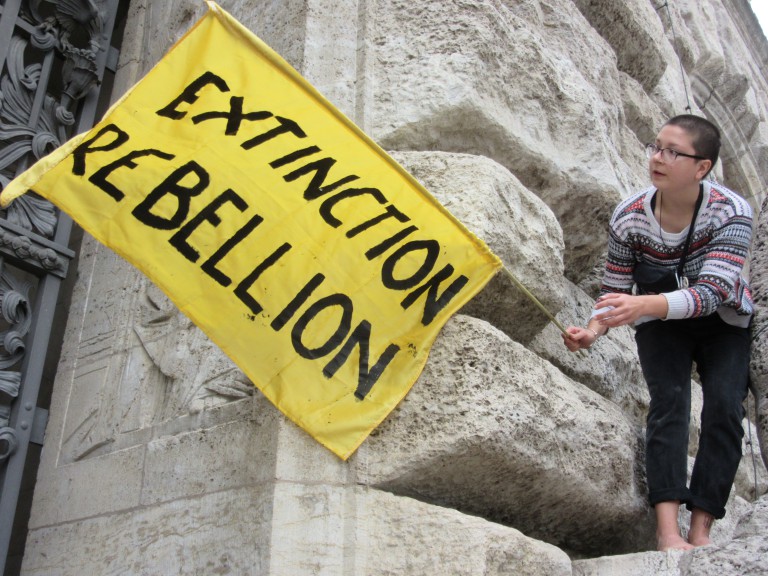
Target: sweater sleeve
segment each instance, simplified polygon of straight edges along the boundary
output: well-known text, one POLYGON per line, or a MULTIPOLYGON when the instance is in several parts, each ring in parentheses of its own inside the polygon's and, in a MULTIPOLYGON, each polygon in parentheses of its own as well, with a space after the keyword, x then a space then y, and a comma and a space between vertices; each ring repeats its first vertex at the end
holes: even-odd
POLYGON ((606 293, 621 293, 632 294, 633 280, 632 274, 635 264, 634 249, 616 233, 615 229, 612 225, 609 232, 608 251, 606 259, 605 268, 601 289, 601 294, 606 293))
POLYGON ((632 242, 629 238, 630 232, 636 225, 642 214, 644 193, 640 193, 620 203, 614 211, 609 223, 608 247, 600 293, 620 293, 631 294, 633 286, 633 272, 636 261, 636 250, 632 242))
POLYGON ((697 280, 689 288, 664 294, 669 306, 667 319, 678 319, 709 315, 713 313, 723 304, 731 304, 741 291, 741 276, 751 243, 752 229, 751 210, 746 202, 721 203, 714 212, 714 221, 718 223, 713 232, 704 252, 703 261, 697 280))

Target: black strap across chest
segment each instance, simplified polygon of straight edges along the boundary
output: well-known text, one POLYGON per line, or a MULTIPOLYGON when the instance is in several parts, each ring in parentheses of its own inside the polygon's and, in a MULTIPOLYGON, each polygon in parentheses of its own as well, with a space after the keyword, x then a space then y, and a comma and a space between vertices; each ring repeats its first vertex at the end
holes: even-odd
MULTIPOLYGON (((683 274, 683 270, 688 254, 697 216, 703 200, 703 184, 700 183, 699 189, 699 193, 692 217, 677 270, 677 274, 678 278, 681 278, 683 274)), ((651 210, 655 210, 656 193, 651 199, 651 210)), ((660 227, 660 234, 663 234, 663 232, 660 227)))

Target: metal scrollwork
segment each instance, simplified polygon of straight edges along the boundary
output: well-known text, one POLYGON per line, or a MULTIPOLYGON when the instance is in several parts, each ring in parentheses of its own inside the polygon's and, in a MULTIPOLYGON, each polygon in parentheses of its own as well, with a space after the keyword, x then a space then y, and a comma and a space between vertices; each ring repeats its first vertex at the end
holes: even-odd
MULTIPOLYGON (((37 123, 31 127, 28 120, 32 115, 34 98, 41 67, 39 63, 24 67, 24 55, 27 43, 24 39, 14 35, 7 60, 7 74, 0 79, 0 176, 4 187, 15 175, 20 161, 30 156, 36 161, 60 145, 62 141, 57 132, 57 122, 55 118, 56 101, 50 96, 46 95, 37 123)), ((6 219, 12 223, 50 238, 55 231, 56 213, 50 202, 25 194, 7 208, 6 219)))
MULTIPOLYGON (((27 4, 28 16, 36 25, 28 40, 14 34, 6 61, 7 72, 0 80, 0 185, 4 186, 32 161, 42 158, 68 139, 75 121, 74 112, 78 103, 99 81, 96 57, 102 49, 103 13, 100 3, 90 0, 30 0, 27 4), (48 93, 43 97, 41 110, 36 111, 34 106, 36 94, 44 65, 37 61, 25 65, 25 56, 30 47, 43 52, 57 51, 65 58, 61 71, 61 92, 57 97, 48 93)), ((27 194, 16 199, 7 209, 6 218, 9 222, 48 238, 53 236, 56 223, 55 209, 49 202, 33 195, 27 194)))
MULTIPOLYGON (((18 174, 68 140, 75 128, 78 103, 99 81, 97 58, 105 45, 103 0, 27 0, 21 6, 24 23, 17 26, 8 42, 0 79, 0 184, 3 188, 18 174)), ((45 240, 55 237, 58 213, 50 202, 30 192, 18 198, 1 214, 4 219, 0 224, 0 259, 8 258, 23 263, 23 267, 63 277, 68 267, 66 249, 45 240)), ((21 374, 12 370, 25 355, 25 340, 31 324, 29 297, 32 285, 13 276, 6 265, 0 278, 0 328, 6 328, 0 332, 0 462, 4 462, 17 448, 17 435, 10 424, 12 404, 20 394, 21 374)))
POLYGON ((0 279, 0 312, 3 320, 11 326, 0 333, 2 344, 0 348, 0 369, 6 369, 17 363, 24 356, 24 338, 28 333, 31 323, 31 318, 28 298, 32 285, 28 282, 20 280, 5 272, 0 279))
POLYGON ((4 461, 14 453, 18 444, 17 436, 15 430, 9 427, 0 427, 0 462, 4 461))
POLYGON ((21 383, 21 374, 18 372, 4 371, 0 371, 0 462, 4 461, 14 453, 18 445, 17 436, 15 430, 9 426, 11 409, 10 402, 18 396, 21 383))
MULTIPOLYGON (((25 523, 25 507, 20 505, 20 488, 32 486, 34 458, 30 457, 30 445, 43 443, 49 393, 53 384, 49 377, 60 342, 56 328, 62 320, 60 301, 76 253, 72 241, 73 222, 31 189, 0 211, 0 509, 0 567, 5 566, 13 532, 25 523)), ((115 74, 122 27, 117 23, 126 17, 129 0, 0 0, 0 189, 4 189, 16 177, 69 140, 76 133, 90 129, 103 101, 99 97, 102 74, 115 74)))
POLYGON ((72 105, 82 98, 98 81, 96 57, 101 48, 100 42, 103 25, 102 11, 93 0, 30 0, 30 9, 33 15, 40 23, 32 39, 32 44, 41 49, 57 48, 65 57, 65 63, 62 73, 64 84, 60 103, 56 110, 56 118, 63 124, 68 126, 74 124, 74 115, 71 109, 72 105), (44 2, 53 6, 54 13, 45 19, 41 18, 41 6, 44 2), (76 46, 72 38, 81 36, 87 34, 87 45, 76 46))
POLYGON ((21 382, 21 372, 5 370, 15 365, 23 356, 25 351, 24 337, 29 330, 31 319, 28 303, 28 294, 31 287, 29 283, 20 281, 9 274, 3 274, 0 280, 0 317, 12 327, 0 333, 1 346, 0 351, 0 462, 4 461, 15 452, 17 445, 17 435, 15 430, 10 427, 11 405, 19 393, 21 382))

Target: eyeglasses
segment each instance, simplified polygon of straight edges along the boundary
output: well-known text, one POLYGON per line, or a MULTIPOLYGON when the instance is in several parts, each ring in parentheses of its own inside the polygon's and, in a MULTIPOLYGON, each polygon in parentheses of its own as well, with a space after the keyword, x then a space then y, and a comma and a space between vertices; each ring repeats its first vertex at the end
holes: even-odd
POLYGON ((650 159, 658 153, 661 153, 661 157, 664 162, 671 163, 675 161, 678 156, 700 160, 705 160, 705 157, 683 153, 670 148, 661 148, 651 142, 645 146, 647 158, 650 159))

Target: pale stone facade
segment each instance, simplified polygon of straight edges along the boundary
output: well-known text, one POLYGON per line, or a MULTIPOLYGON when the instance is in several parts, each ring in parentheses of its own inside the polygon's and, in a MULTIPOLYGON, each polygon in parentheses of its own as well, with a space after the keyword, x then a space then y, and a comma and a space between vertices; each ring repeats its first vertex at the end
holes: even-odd
MULTIPOLYGON (((612 331, 590 354, 568 355, 556 328, 501 275, 447 325, 436 342, 424 373, 404 401, 347 462, 340 461, 288 421, 145 278, 109 250, 85 238, 34 501, 23 571, 26 575, 177 574, 327 575, 444 574, 495 575, 765 574, 768 475, 758 453, 754 467, 748 448, 724 521, 716 523, 714 547, 683 554, 653 553, 653 525, 645 501, 641 435, 648 401, 629 327, 612 331)), ((643 147, 664 119, 690 106, 722 127, 725 143, 718 177, 748 198, 758 214, 768 179, 768 44, 745 0, 676 0, 659 8, 650 0, 298 0, 245 2, 230 0, 220 4, 277 50, 326 96, 407 168, 456 216, 483 240, 564 324, 584 322, 591 306, 606 238, 604 225, 615 203, 646 182, 643 147)), ((132 0, 115 96, 141 77, 205 10, 203 2, 132 0)), ((766 336, 768 211, 761 212, 751 268, 758 304, 753 375, 760 406, 759 432, 767 453, 768 378, 766 336)), ((694 410, 690 449, 695 452, 697 415, 694 410)))

